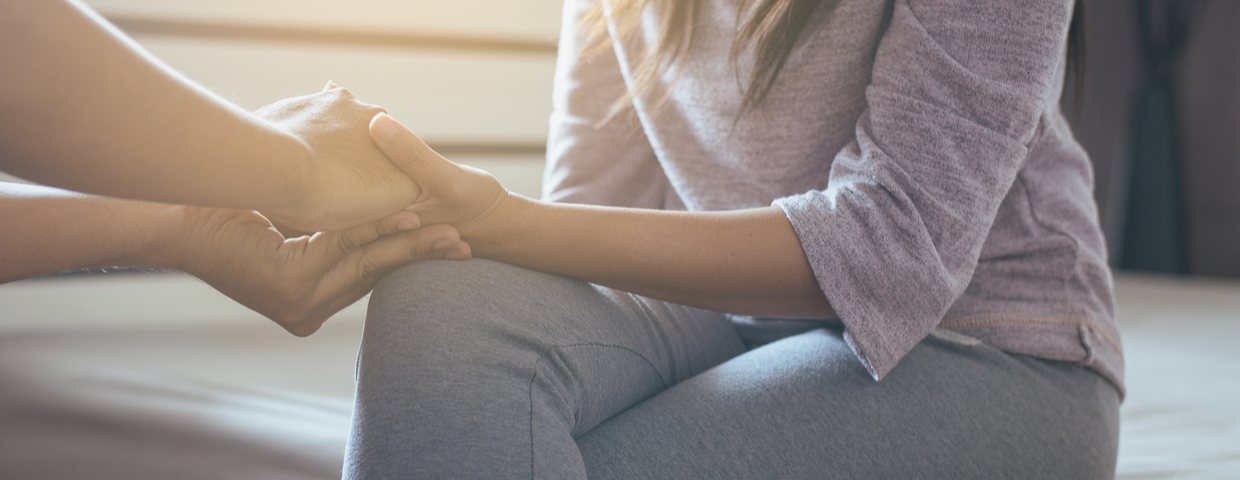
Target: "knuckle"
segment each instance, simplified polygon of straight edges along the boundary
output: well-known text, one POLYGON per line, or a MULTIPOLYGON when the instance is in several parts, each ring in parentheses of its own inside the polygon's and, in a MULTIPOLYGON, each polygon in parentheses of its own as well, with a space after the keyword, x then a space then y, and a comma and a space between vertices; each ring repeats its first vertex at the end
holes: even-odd
POLYGON ((381 113, 387 113, 387 110, 381 106, 357 100, 357 104, 362 108, 365 114, 372 117, 381 113))
MULTIPOLYGON (((450 238, 454 240, 459 240, 459 236, 455 228, 448 224, 435 224, 427 237, 435 240, 434 241, 444 238, 450 238)), ((430 245, 434 245, 432 241, 430 245)))
POLYGON ((373 255, 363 255, 358 262, 358 277, 363 278, 367 277, 381 270, 383 266, 375 259, 373 255))
POLYGON ((399 229, 400 218, 395 219, 390 219, 380 222, 375 222, 368 230, 368 234, 363 243, 367 243, 382 236, 397 232, 399 229))
POLYGON ((349 232, 341 234, 337 242, 337 247, 342 252, 348 252, 354 250, 362 245, 364 242, 362 235, 357 232, 349 232))
POLYGON ((403 153, 407 162, 412 163, 420 163, 423 155, 426 149, 426 146, 422 141, 412 140, 405 143, 403 147, 403 153))

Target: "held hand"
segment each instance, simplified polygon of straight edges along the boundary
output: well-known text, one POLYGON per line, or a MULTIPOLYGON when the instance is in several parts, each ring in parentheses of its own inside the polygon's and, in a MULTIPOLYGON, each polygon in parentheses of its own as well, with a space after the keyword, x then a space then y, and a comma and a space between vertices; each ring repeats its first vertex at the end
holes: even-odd
POLYGON ((447 225, 420 226, 416 213, 401 212, 371 223, 344 230, 291 238, 282 236, 266 218, 256 212, 185 207, 191 228, 186 229, 183 246, 184 258, 177 267, 200 278, 234 300, 266 316, 296 336, 307 336, 318 330, 326 319, 364 296, 385 273, 404 263, 432 259, 465 259, 471 256, 470 246, 461 241, 455 229, 447 225))
POLYGON ((447 223, 457 228, 465 239, 475 232, 489 227, 495 219, 495 213, 509 194, 492 175, 484 171, 449 161, 427 146, 422 140, 393 118, 384 113, 374 117, 370 124, 370 132, 374 142, 394 165, 404 172, 417 185, 418 197, 406 208, 432 223, 447 223))
POLYGON ((282 100, 259 109, 254 114, 302 140, 310 154, 307 191, 301 193, 309 197, 297 212, 263 212, 274 221, 300 231, 319 231, 339 229, 377 220, 400 210, 413 202, 419 194, 416 184, 390 162, 374 144, 367 130, 367 124, 383 110, 379 107, 358 101, 348 90, 329 83, 321 93, 282 100))

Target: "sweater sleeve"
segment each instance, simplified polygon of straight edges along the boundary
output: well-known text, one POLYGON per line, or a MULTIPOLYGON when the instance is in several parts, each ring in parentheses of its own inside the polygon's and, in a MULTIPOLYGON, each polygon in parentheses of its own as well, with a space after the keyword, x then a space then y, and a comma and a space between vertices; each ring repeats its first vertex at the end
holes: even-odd
POLYGON ((938 324, 969 283, 1000 204, 1021 167, 1041 114, 1056 93, 1073 0, 952 2, 933 0, 896 0, 889 28, 880 41, 866 95, 866 109, 855 126, 855 140, 836 155, 826 189, 778 199, 773 203, 789 217, 823 291, 846 327, 845 339, 873 377, 879 381, 938 324))
POLYGON ((608 119, 611 105, 625 93, 627 88, 614 51, 610 47, 594 54, 580 25, 580 19, 596 0, 567 0, 564 7, 563 22, 553 89, 553 111, 550 117, 547 164, 544 172, 543 199, 550 201, 642 208, 676 208, 679 203, 636 116, 629 111, 608 119))

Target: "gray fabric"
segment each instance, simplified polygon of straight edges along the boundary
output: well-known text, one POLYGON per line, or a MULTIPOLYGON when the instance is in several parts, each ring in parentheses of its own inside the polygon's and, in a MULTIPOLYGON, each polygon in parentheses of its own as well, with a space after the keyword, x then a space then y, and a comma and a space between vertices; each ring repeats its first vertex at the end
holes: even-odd
POLYGON ((735 0, 704 0, 684 68, 668 78, 680 78, 662 109, 649 103, 664 96, 666 83, 634 102, 636 116, 623 114, 604 124, 610 104, 624 91, 633 53, 645 50, 641 38, 585 60, 578 18, 593 0, 566 1, 553 100, 544 198, 555 201, 669 209, 724 210, 777 205, 788 214, 824 292, 846 326, 845 337, 874 378, 882 378, 937 325, 967 333, 1007 351, 1085 364, 1122 388, 1123 364, 1119 336, 1114 324, 1111 278, 1092 194, 1090 160, 1074 139, 1056 104, 1062 87, 1064 49, 1073 0, 972 2, 916 0, 842 0, 834 11, 818 10, 764 103, 737 121, 736 115, 752 59, 743 55, 735 65, 726 61, 737 24, 735 0))
POLYGON ((345 478, 669 478, 682 479, 779 478, 1111 478, 1116 456, 1119 396, 1112 385, 1096 373, 1076 365, 1008 354, 960 335, 937 334, 919 343, 881 383, 874 383, 835 330, 814 329, 744 353, 742 339, 723 315, 669 304, 487 260, 424 262, 405 267, 384 279, 374 290, 359 360, 357 401, 345 465, 345 478))

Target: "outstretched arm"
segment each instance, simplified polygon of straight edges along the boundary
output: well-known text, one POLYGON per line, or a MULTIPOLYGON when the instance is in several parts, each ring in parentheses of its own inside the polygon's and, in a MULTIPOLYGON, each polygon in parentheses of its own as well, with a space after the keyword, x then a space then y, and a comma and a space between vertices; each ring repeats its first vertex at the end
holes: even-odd
POLYGON ((818 318, 831 317, 835 314, 820 289, 791 224, 782 211, 773 207, 725 212, 683 212, 561 204, 536 201, 506 192, 489 174, 450 162, 430 149, 410 131, 387 115, 378 115, 370 126, 376 142, 398 166, 419 183, 421 195, 412 208, 428 222, 453 224, 472 247, 475 255, 545 272, 559 274, 663 300, 714 310, 749 315, 818 318))
POLYGON ((261 119, 215 96, 165 66, 86 7, 72 0, 0 0, 0 143, 0 170, 35 182, 94 194, 170 203, 259 210, 290 226, 309 231, 340 228, 378 219, 407 205, 416 196, 412 183, 388 163, 370 141, 365 124, 382 109, 356 101, 345 89, 332 89, 260 110, 261 119))
POLYGON ((4 226, 0 239, 0 283, 76 268, 142 265, 176 268, 195 275, 233 299, 269 317, 294 334, 307 335, 314 332, 328 317, 364 296, 384 273, 406 262, 438 258, 461 259, 470 257, 470 245, 459 241, 459 234, 449 225, 420 226, 418 215, 405 211, 374 222, 344 230, 286 239, 262 216, 252 211, 186 207, 90 196, 44 187, 0 183, 0 221, 4 226))
POLYGON ((723 312, 772 317, 827 318, 836 316, 820 289, 790 222, 781 209, 771 207, 722 212, 692 212, 603 207, 542 202, 512 194, 504 196, 490 215, 472 225, 467 234, 479 255, 536 270, 564 275, 666 301, 723 312))

